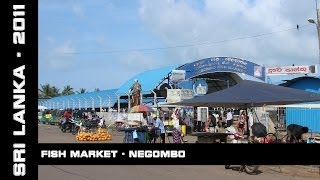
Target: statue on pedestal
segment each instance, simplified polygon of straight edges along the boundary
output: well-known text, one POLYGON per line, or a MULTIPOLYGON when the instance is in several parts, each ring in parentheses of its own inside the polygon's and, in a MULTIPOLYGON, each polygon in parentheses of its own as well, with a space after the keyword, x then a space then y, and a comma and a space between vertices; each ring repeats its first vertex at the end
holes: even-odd
POLYGON ((135 83, 131 86, 130 91, 132 94, 131 104, 132 108, 134 106, 140 105, 141 103, 140 98, 141 94, 141 90, 142 90, 141 86, 137 79, 135 79, 134 82, 135 83))

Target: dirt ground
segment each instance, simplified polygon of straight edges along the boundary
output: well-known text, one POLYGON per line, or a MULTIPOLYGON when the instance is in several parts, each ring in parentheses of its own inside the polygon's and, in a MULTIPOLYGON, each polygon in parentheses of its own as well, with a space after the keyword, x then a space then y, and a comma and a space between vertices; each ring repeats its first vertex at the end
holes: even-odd
MULTIPOLYGON (((288 179, 312 178, 320 180, 320 170, 319 166, 314 166, 292 165, 264 165, 260 167, 260 171, 264 174, 274 175, 286 177, 292 177, 288 179)), ((56 126, 40 124, 38 126, 38 139, 39 143, 80 143, 76 140, 75 136, 70 133, 62 133, 60 129, 56 126)), ((123 133, 119 132, 110 132, 112 135, 112 140, 106 142, 104 141, 100 143, 118 143, 123 141, 123 133)), ((186 136, 185 139, 187 139, 189 143, 193 143, 196 141, 196 137, 192 136, 186 136)), ((226 171, 218 165, 217 172, 226 171)), ((171 137, 165 139, 172 142, 171 137)), ((86 143, 90 143, 90 141, 85 141, 86 143)), ((98 142, 92 141, 96 144, 98 142)), ((43 174, 40 171, 39 174, 43 174)), ((212 167, 217 167, 216 165, 212 167)), ((83 143, 83 141, 80 142, 83 143)), ((199 166, 194 166, 197 167, 199 166)), ((202 166, 205 167, 207 166, 202 166)))

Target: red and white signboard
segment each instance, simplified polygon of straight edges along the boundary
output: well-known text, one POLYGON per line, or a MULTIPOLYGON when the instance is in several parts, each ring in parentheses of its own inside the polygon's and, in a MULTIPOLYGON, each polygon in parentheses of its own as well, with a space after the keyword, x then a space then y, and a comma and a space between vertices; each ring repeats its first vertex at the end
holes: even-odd
POLYGON ((315 66, 303 65, 299 66, 292 66, 280 67, 266 68, 266 74, 269 75, 287 74, 300 74, 315 73, 315 66))

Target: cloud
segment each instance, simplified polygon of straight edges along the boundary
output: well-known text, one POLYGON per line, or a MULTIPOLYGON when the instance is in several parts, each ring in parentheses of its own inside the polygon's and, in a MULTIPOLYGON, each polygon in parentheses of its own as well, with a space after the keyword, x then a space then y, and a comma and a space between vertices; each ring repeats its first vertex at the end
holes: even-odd
POLYGON ((51 44, 55 43, 55 39, 52 37, 47 37, 46 40, 49 44, 51 44))
POLYGON ((158 68, 161 64, 157 59, 156 57, 148 56, 145 54, 141 52, 129 52, 122 58, 124 59, 121 64, 122 64, 123 68, 127 69, 127 70, 132 72, 134 74, 140 73, 140 72, 152 69, 158 68))
POLYGON ((45 61, 47 65, 46 68, 50 69, 66 71, 72 71, 74 55, 73 53, 75 53, 75 47, 71 41, 67 41, 63 43, 54 47, 50 47, 51 51, 48 51, 48 54, 45 54, 44 61, 45 61))
POLYGON ((95 37, 95 43, 96 43, 98 47, 102 48, 106 48, 107 46, 107 41, 105 36, 99 36, 95 37))
POLYGON ((85 14, 83 8, 78 4, 73 4, 72 7, 72 13, 78 17, 82 18, 82 16, 83 18, 85 14))
POLYGON ((209 44, 171 49, 167 51, 168 59, 174 59, 178 62, 188 62, 203 58, 218 56, 230 56, 242 58, 250 60, 259 64, 274 65, 280 65, 297 64, 306 63, 311 64, 317 62, 318 57, 317 42, 315 27, 308 24, 307 19, 315 14, 309 11, 314 10, 314 2, 307 3, 297 0, 293 0, 289 2, 276 0, 260 1, 244 0, 240 1, 236 0, 220 1, 204 0, 201 7, 192 5, 187 1, 154 1, 140 0, 140 6, 139 13, 145 29, 149 31, 159 38, 167 46, 173 46, 191 44, 197 44, 205 42, 209 44), (300 23, 300 29, 296 31, 295 26, 300 23))

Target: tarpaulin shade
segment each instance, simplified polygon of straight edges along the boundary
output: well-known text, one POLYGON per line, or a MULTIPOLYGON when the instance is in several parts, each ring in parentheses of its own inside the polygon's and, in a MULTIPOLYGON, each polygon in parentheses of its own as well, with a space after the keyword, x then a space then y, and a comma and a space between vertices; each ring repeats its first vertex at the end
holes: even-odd
POLYGON ((216 92, 186 100, 171 104, 178 105, 182 105, 200 107, 198 106, 215 107, 260 107, 266 105, 282 105, 298 103, 305 102, 320 101, 320 94, 299 90, 291 88, 274 85, 253 81, 244 80, 239 83, 229 88, 216 92))

